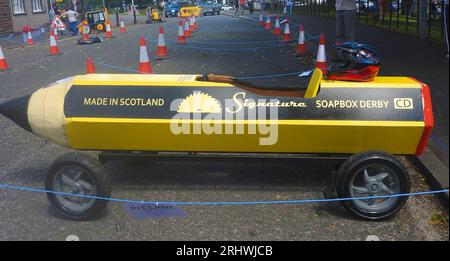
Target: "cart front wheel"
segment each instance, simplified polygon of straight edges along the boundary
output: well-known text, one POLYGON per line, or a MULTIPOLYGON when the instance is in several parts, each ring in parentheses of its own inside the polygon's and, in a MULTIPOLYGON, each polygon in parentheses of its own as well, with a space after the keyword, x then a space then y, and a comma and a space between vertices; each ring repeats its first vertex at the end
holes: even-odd
POLYGON ((352 156, 342 165, 337 176, 335 185, 337 194, 339 198, 362 198, 353 200, 341 201, 344 207, 354 214, 360 217, 373 220, 389 218, 395 215, 404 205, 408 198, 407 196, 395 197, 384 197, 389 195, 410 193, 410 178, 405 166, 396 158, 388 153, 377 151, 368 151, 370 152, 359 153, 352 156))
POLYGON ((98 199, 93 197, 110 197, 111 190, 110 187, 110 179, 105 170, 99 161, 84 154, 78 153, 69 153, 57 159, 50 168, 45 183, 47 190, 61 193, 54 193, 48 192, 47 197, 52 206, 64 217, 74 220, 90 220, 97 216, 106 206, 108 202, 107 200, 98 199))

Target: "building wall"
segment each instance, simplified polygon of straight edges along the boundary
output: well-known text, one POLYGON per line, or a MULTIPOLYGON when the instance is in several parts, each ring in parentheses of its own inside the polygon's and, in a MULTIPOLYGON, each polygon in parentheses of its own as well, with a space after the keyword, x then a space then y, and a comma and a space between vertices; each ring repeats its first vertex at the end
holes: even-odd
POLYGON ((8 34, 13 32, 13 27, 11 15, 11 10, 9 0, 0 0, 0 35, 8 34))
MULTIPOLYGON (((33 13, 32 4, 32 0, 24 0, 24 6, 26 14, 14 15, 11 8, 10 13, 12 16, 13 28, 14 32, 20 32, 24 26, 29 25, 34 29, 39 27, 49 22, 49 17, 48 13, 49 9, 48 4, 48 0, 42 0, 42 6, 43 12, 33 13)), ((5 0, 0 0, 1 2, 5 0)), ((10 3, 11 7, 13 5, 10 3)), ((6 1, 12 1, 8 0, 6 1)))

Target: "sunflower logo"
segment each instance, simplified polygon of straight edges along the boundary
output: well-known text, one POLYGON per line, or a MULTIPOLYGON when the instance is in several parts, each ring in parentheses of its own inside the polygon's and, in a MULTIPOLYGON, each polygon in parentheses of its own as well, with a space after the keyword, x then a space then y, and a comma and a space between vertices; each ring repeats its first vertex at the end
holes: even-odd
POLYGON ((221 106, 218 100, 209 95, 199 91, 195 91, 190 95, 185 98, 180 104, 177 111, 179 113, 221 113, 221 106))

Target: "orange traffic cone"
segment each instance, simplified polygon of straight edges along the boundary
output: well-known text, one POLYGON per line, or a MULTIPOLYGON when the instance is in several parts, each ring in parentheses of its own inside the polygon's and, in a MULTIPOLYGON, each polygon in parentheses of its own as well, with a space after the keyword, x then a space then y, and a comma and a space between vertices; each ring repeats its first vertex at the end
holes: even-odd
POLYGON ((32 45, 34 44, 33 41, 31 30, 32 29, 28 29, 27 38, 27 43, 28 45, 32 45))
POLYGON ((158 42, 156 56, 159 58, 164 58, 168 56, 168 49, 166 45, 165 44, 164 34, 164 30, 162 26, 160 26, 159 29, 158 42))
POLYGON ((275 20, 274 31, 272 32, 276 35, 281 35, 281 31, 279 17, 277 16, 275 20))
POLYGON ((191 35, 189 23, 187 16, 185 19, 184 30, 184 36, 187 37, 191 37, 191 35))
POLYGON ((320 68, 325 75, 327 72, 326 58, 325 45, 325 41, 323 33, 322 33, 320 37, 320 38, 317 57, 316 62, 316 68, 320 68))
POLYGON ((269 18, 268 16, 265 24, 265 28, 266 30, 270 30, 271 28, 271 24, 270 15, 269 18))
POLYGON ((180 19, 178 27, 178 38, 177 43, 180 44, 185 44, 186 42, 184 34, 183 25, 182 21, 180 19))
POLYGON ((263 15, 261 12, 258 23, 259 26, 263 26, 264 24, 263 19, 263 15))
POLYGON ((126 33, 126 30, 125 25, 123 20, 121 18, 120 23, 120 33, 126 33))
POLYGON ((113 37, 110 24, 108 21, 106 24, 106 29, 105 38, 113 38, 113 37))
POLYGON ((86 72, 87 74, 91 74, 96 73, 94 64, 93 59, 92 57, 88 57, 86 61, 86 72))
POLYGON ((140 39, 140 57, 139 61, 138 70, 140 73, 147 74, 152 73, 152 67, 150 63, 148 54, 147 49, 145 44, 145 40, 143 36, 140 39))
POLYGON ((0 47, 0 71, 10 70, 9 69, 9 67, 5 57, 1 46, 0 47))
POLYGON ((195 15, 192 16, 194 29, 195 30, 199 29, 198 28, 196 21, 196 19, 195 15))
POLYGON ((296 48, 296 55, 301 56, 302 56, 306 55, 307 51, 307 47, 305 42, 304 31, 304 27, 302 23, 299 28, 299 35, 298 42, 296 48))
POLYGON ((290 31, 289 22, 286 18, 284 28, 283 41, 286 42, 290 41, 292 40, 290 31))
POLYGON ((56 55, 60 54, 59 49, 52 30, 50 30, 50 36, 49 41, 50 39, 49 55, 56 55))
POLYGON ((196 31, 195 30, 192 15, 193 17, 192 13, 191 16, 189 18, 189 30, 192 32, 196 31))

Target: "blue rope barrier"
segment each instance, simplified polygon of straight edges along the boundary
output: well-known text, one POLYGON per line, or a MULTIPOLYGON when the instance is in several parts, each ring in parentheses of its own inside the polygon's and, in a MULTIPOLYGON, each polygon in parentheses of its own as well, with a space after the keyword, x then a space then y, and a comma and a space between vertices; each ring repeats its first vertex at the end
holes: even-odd
POLYGON ((72 196, 77 197, 111 201, 112 202, 129 203, 152 204, 164 204, 187 205, 250 205, 273 204, 287 204, 310 203, 330 202, 347 201, 385 198, 404 197, 426 195, 444 193, 449 193, 448 189, 439 190, 397 194, 378 196, 357 197, 351 198, 338 198, 328 199, 324 198, 318 199, 286 200, 258 201, 187 201, 149 201, 126 199, 106 197, 102 197, 69 193, 40 189, 29 187, 17 186, 5 184, 0 184, 0 188, 42 193, 49 193, 64 196, 72 196))
POLYGON ((229 44, 234 45, 238 45, 243 44, 241 45, 250 44, 260 44, 275 43, 279 43, 282 41, 280 40, 269 40, 267 41, 239 41, 235 42, 231 41, 188 41, 188 44, 210 44, 225 45, 229 44))
MULTIPOLYGON (((219 48, 205 47, 201 47, 185 45, 180 45, 168 42, 167 45, 180 48, 184 48, 201 50, 214 51, 234 51, 238 52, 243 51, 255 51, 261 49, 266 49, 270 48, 286 46, 290 45, 290 43, 285 43, 273 45, 256 47, 238 48, 219 48)), ((148 41, 153 43, 157 43, 157 41, 149 39, 145 39, 148 41)))
MULTIPOLYGON (((286 77, 296 75, 298 75, 300 78, 300 74, 310 71, 311 70, 308 70, 304 71, 294 72, 281 74, 267 75, 256 76, 240 77, 234 77, 239 80, 258 79, 269 78, 286 77)), ((99 65, 111 68, 117 70, 118 70, 135 73, 139 73, 139 71, 122 67, 112 65, 98 62, 92 62, 96 65, 99 65)))

